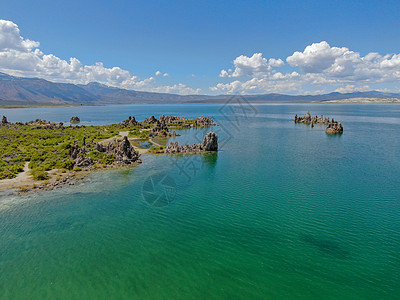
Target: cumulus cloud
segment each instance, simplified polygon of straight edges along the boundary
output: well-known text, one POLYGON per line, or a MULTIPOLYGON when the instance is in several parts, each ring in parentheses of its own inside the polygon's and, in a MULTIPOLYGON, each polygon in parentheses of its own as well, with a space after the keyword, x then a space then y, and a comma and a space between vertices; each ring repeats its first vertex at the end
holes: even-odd
POLYGON ((168 77, 170 75, 167 73, 162 73, 161 71, 157 71, 156 70, 155 75, 158 76, 168 77))
POLYGON ((348 80, 361 80, 382 82, 400 79, 400 54, 388 54, 383 56, 376 52, 372 52, 363 57, 357 52, 352 51, 345 47, 332 47, 325 41, 307 46, 303 52, 296 51, 293 55, 289 56, 286 60, 291 67, 299 67, 302 72, 307 73, 318 73, 323 74, 328 78, 348 80))
MULTIPOLYGON (((256 53, 250 57, 242 55, 234 59, 234 71, 222 70, 219 76, 227 78, 234 77, 251 76, 250 80, 241 81, 237 80, 227 83, 220 83, 210 88, 213 92, 225 92, 229 93, 246 92, 287 92, 291 91, 309 93, 305 88, 313 87, 313 92, 317 89, 344 92, 364 91, 371 90, 371 86, 391 82, 397 82, 400 78, 400 54, 390 54, 382 55, 373 51, 364 56, 357 52, 353 51, 346 47, 332 47, 325 41, 307 46, 303 51, 297 51, 285 59, 292 70, 286 73, 278 72, 274 69, 284 65, 283 59, 264 58, 261 53, 256 53)), ((379 90, 376 86, 374 89, 379 90)))
POLYGON ((84 65, 76 58, 72 57, 67 61, 59 58, 52 54, 45 54, 39 49, 40 43, 23 38, 17 25, 10 21, 0 20, 0 70, 13 75, 28 76, 34 76, 58 82, 83 83, 84 84, 94 81, 113 86, 124 86, 132 88, 144 87, 144 84, 152 81, 152 78, 141 80, 136 76, 133 76, 131 73, 118 67, 106 68, 103 63, 99 62, 93 65, 84 65))
POLYGON ((263 74, 267 72, 272 70, 272 67, 280 67, 284 65, 284 62, 280 59, 276 59, 272 58, 268 60, 268 59, 264 58, 262 53, 255 53, 250 57, 243 55, 241 55, 233 61, 234 66, 234 70, 221 70, 220 77, 234 77, 253 76, 263 74))
POLYGON ((35 41, 32 41, 28 39, 24 39, 20 36, 20 32, 18 26, 12 22, 4 20, 0 20, 0 51, 12 50, 12 49, 24 52, 28 52, 35 48, 39 47, 40 43, 35 41))
POLYGON ((370 86, 366 85, 362 86, 358 86, 351 84, 352 85, 347 85, 343 87, 341 87, 335 90, 335 92, 344 93, 360 92, 369 91, 371 90, 370 86))
MULTIPOLYGON (((0 20, 0 71, 13 75, 20 76, 37 77, 56 82, 65 82, 79 84, 86 84, 90 82, 99 82, 107 85, 129 89, 152 91, 158 89, 151 85, 156 79, 153 77, 142 79, 119 67, 106 68, 102 62, 95 63, 94 65, 85 65, 76 58, 72 57, 69 61, 61 59, 53 54, 45 54, 39 49, 40 43, 25 38, 21 36, 20 31, 17 25, 11 21, 4 20, 0 20)), ((174 91, 186 93, 191 90, 189 87, 182 87, 178 84, 174 91)), ((164 73, 157 71, 155 76, 162 76, 167 77, 169 73, 164 73)), ((197 90, 191 89, 195 92, 197 90)))
MULTIPOLYGON (((215 83, 209 90, 216 93, 263 93, 267 92, 286 93, 312 93, 321 90, 344 92, 363 91, 371 89, 387 91, 387 85, 398 82, 400 78, 400 53, 382 55, 376 52, 370 52, 364 56, 346 47, 334 47, 325 41, 308 45, 303 51, 296 51, 285 59, 264 57, 262 53, 255 53, 251 56, 241 55, 234 59, 231 68, 221 70, 219 76, 223 82, 215 83)), ((77 58, 73 57, 67 60, 62 59, 53 54, 45 54, 39 48, 41 43, 22 37, 17 25, 11 21, 0 20, 0 71, 16 76, 37 77, 56 82, 64 82, 84 84, 95 81, 112 86, 137 90, 184 94, 199 94, 201 90, 187 86, 182 83, 161 86, 157 86, 157 82, 170 74, 157 70, 154 75, 147 78, 140 78, 130 72, 119 67, 107 67, 101 62, 90 65, 85 65, 77 58)))
POLYGON ((201 89, 194 89, 185 85, 185 84, 180 83, 170 86, 160 86, 152 89, 152 91, 162 93, 171 93, 184 95, 199 94, 201 91, 201 89))
POLYGON ((350 54, 349 49, 344 47, 342 48, 332 47, 325 41, 318 43, 314 43, 311 45, 307 46, 303 52, 299 52, 297 51, 292 55, 285 60, 292 66, 300 67, 301 70, 306 73, 320 73, 330 67, 334 64, 336 59, 344 56, 350 54))
POLYGON ((302 82, 298 80, 283 80, 275 81, 268 78, 254 78, 243 82, 238 80, 228 83, 219 83, 215 86, 209 88, 211 91, 215 92, 231 94, 256 94, 268 92, 269 93, 291 93, 295 92, 297 93, 301 92, 302 82))

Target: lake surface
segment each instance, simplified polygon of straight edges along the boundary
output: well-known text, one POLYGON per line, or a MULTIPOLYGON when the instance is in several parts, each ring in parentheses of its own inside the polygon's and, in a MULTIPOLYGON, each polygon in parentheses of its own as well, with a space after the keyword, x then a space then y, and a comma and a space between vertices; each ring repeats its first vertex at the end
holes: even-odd
MULTIPOLYGON (((74 107, 0 110, 12 122, 39 118, 57 122, 64 121, 77 114, 86 126, 118 122, 133 114, 140 121, 151 115, 212 116, 220 126, 212 129, 218 133, 221 149, 217 154, 186 156, 142 156, 143 164, 136 168, 97 172, 77 186, 21 197, 3 194, 0 199, 0 299, 300 299, 304 298, 357 299, 393 299, 400 295, 399 275, 400 267, 400 105, 329 105, 325 104, 247 105, 242 106, 198 105, 74 107), (342 121, 345 133, 340 136, 326 136, 324 126, 311 127, 293 122, 294 114, 303 115, 308 111, 342 121)), ((210 129, 180 131, 179 142, 195 143, 210 129)))

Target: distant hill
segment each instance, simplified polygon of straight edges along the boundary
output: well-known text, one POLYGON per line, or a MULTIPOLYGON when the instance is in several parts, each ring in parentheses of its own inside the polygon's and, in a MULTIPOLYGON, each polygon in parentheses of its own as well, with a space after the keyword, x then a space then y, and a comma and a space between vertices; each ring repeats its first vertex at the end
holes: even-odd
MULTIPOLYGON (((0 105, 20 105, 35 104, 37 105, 48 104, 144 104, 179 103, 221 103, 226 101, 232 97, 232 95, 209 96, 205 95, 181 95, 162 93, 142 92, 111 87, 98 83, 90 83, 86 85, 79 85, 64 83, 55 83, 43 79, 18 77, 0 73, 0 105)), ((355 98, 400 98, 400 94, 386 93, 371 91, 372 92, 338 93, 332 93, 320 95, 289 95, 277 94, 243 95, 245 99, 252 102, 315 102, 348 99, 355 98)))

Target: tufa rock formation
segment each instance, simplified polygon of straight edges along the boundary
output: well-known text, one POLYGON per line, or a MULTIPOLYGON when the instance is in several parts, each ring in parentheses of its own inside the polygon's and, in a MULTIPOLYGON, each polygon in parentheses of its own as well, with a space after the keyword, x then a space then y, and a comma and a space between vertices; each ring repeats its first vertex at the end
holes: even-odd
POLYGON ((208 117, 200 116, 195 119, 195 126, 198 127, 205 127, 214 126, 216 125, 212 119, 208 117))
POLYGON ((173 126, 181 127, 185 128, 196 127, 207 127, 214 126, 216 125, 213 120, 213 119, 206 117, 202 116, 198 117, 194 120, 194 123, 187 121, 193 121, 193 119, 191 120, 184 117, 179 118, 175 116, 166 116, 166 118, 163 114, 160 118, 160 121, 165 120, 166 124, 173 126))
POLYGON ((8 124, 8 120, 7 120, 6 116, 3 116, 1 121, 1 125, 5 125, 8 124))
POLYGON ((145 119, 144 122, 144 123, 151 124, 156 123, 157 121, 157 119, 153 116, 150 117, 145 119))
POLYGON ((166 147, 165 152, 169 154, 184 153, 202 152, 207 151, 217 151, 218 149, 218 136, 212 131, 211 130, 204 138, 202 143, 190 145, 185 145, 183 146, 178 144, 178 142, 172 142, 166 147))
POLYGON ((100 152, 104 152, 115 157, 115 162, 119 164, 130 164, 136 162, 141 162, 139 158, 140 155, 136 152, 126 136, 122 140, 118 141, 120 140, 115 139, 105 147, 100 144, 96 144, 95 149, 100 152))
POLYGON ((312 117, 309 111, 305 116, 301 117, 295 116, 295 123, 314 124, 329 124, 329 118, 324 118, 322 114, 321 117, 316 116, 312 117))
POLYGON ((328 134, 342 134, 343 132, 343 127, 341 123, 336 121, 332 120, 333 121, 329 123, 328 126, 325 131, 328 134))
POLYGON ((87 152, 91 152, 86 148, 93 145, 93 150, 110 155, 114 156, 116 164, 123 165, 127 165, 136 162, 140 163, 139 155, 129 141, 127 137, 125 137, 121 140, 115 139, 110 143, 106 146, 98 143, 89 145, 84 138, 82 147, 79 147, 78 141, 76 139, 70 149, 70 156, 75 162, 75 166, 80 167, 90 167, 95 163, 91 157, 86 156, 87 152))
POLYGON ((217 151, 218 149, 218 136, 212 131, 205 135, 205 136, 201 145, 202 149, 204 149, 204 151, 217 151))
POLYGON ((80 118, 77 116, 73 116, 72 118, 71 116, 70 123, 75 124, 80 123, 80 118))
POLYGON ((89 167, 93 165, 94 163, 91 157, 86 157, 78 156, 76 160, 75 161, 75 166, 80 167, 89 167))
POLYGON ((331 122, 329 118, 324 118, 322 114, 321 117, 316 116, 312 117, 309 111, 305 116, 301 117, 295 116, 295 123, 298 123, 311 124, 311 127, 314 127, 314 124, 327 124, 328 126, 325 131, 328 134, 339 134, 343 133, 343 127, 341 123, 336 121, 332 118, 331 122))
POLYGON ((128 116, 130 117, 126 120, 120 123, 123 125, 126 126, 134 126, 139 125, 139 122, 137 122, 134 116, 128 116))
POLYGON ((169 130, 165 122, 165 120, 160 118, 161 120, 162 121, 157 120, 155 126, 151 129, 149 133, 149 137, 162 136, 168 136, 169 134, 169 130))

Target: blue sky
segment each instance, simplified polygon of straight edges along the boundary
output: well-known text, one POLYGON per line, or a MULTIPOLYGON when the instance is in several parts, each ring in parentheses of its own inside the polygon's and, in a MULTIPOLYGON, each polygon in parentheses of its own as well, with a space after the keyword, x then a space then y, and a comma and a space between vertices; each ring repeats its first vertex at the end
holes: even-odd
POLYGON ((39 77, 54 81, 80 83, 95 81, 131 89, 180 93, 222 94, 227 93, 263 93, 276 92, 290 94, 317 93, 336 91, 376 90, 400 92, 400 48, 400 1, 394 1, 68 1, 4 1, 0 2, 0 19, 10 21, 0 26, 0 71, 15 75, 39 77), (70 57, 76 58, 80 63, 71 67, 70 57), (39 43, 19 45, 20 39, 39 43), (114 66, 122 70, 111 71, 114 66), (10 44, 14 38, 17 44, 10 44), (380 53, 374 56, 369 53, 380 53))

